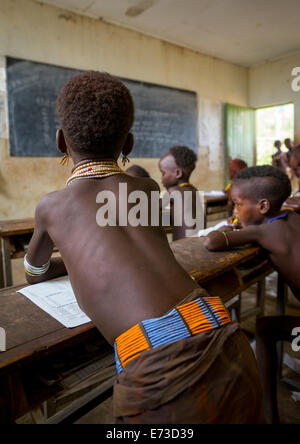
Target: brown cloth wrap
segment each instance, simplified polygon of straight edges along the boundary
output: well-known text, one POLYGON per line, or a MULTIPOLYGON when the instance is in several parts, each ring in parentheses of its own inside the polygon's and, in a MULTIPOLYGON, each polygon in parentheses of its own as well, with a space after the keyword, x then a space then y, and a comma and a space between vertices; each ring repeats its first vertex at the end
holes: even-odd
POLYGON ((240 329, 239 324, 232 322, 224 327, 207 333, 203 333, 169 344, 163 345, 145 352, 130 362, 124 369, 118 377, 114 388, 113 411, 117 424, 247 424, 263 423, 262 406, 262 391, 260 379, 254 355, 247 338, 240 329))

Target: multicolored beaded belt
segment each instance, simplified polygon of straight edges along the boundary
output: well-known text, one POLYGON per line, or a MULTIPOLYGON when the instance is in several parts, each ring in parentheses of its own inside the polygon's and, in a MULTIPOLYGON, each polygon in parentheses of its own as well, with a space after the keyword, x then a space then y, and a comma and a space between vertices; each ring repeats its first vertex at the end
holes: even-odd
POLYGON ((119 374, 129 362, 138 356, 144 351, 177 341, 204 332, 219 328, 231 322, 231 319, 223 303, 219 297, 201 297, 172 309, 169 313, 161 317, 143 321, 137 324, 116 338, 114 345, 116 365, 119 374))

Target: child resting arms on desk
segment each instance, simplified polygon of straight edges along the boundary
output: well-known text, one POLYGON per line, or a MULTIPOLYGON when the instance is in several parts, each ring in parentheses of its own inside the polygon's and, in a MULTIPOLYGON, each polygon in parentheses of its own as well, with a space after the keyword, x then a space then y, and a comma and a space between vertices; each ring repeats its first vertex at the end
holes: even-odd
MULTIPOLYGON (((150 201, 152 192, 160 192, 158 185, 151 178, 138 178, 127 175, 116 163, 120 155, 128 156, 133 146, 133 136, 130 132, 133 123, 134 107, 130 92, 120 80, 106 73, 88 72, 70 79, 59 94, 57 105, 59 117, 62 127, 57 134, 57 146, 63 154, 70 153, 74 166, 67 188, 42 197, 36 209, 35 228, 25 262, 28 281, 33 284, 68 273, 78 304, 115 350, 116 365, 118 374, 114 389, 113 410, 118 423, 132 423, 175 424, 230 422, 247 423, 260 422, 262 417, 262 390, 258 369, 249 343, 237 324, 232 322, 221 300, 209 297, 176 261, 162 226, 151 226, 151 213, 147 226, 137 226, 121 221, 121 209, 116 212, 114 223, 100 226, 96 216, 103 207, 109 210, 106 200, 112 196, 118 210, 127 198, 120 191, 120 185, 131 193, 143 192, 150 201), (54 243, 63 257, 50 260, 54 243)), ((134 208, 130 199, 125 216, 134 208)))
MULTIPOLYGON (((291 193, 291 184, 286 174, 279 169, 269 166, 259 166, 245 169, 238 173, 237 179, 232 186, 232 197, 235 204, 235 212, 242 229, 236 230, 232 227, 225 227, 210 233, 205 240, 205 246, 212 251, 217 251, 252 243, 258 244, 266 250, 274 267, 282 276, 300 302, 300 275, 299 271, 300 251, 300 215, 292 212, 282 212, 281 208, 283 203, 291 193)), ((279 421, 276 390, 277 363, 276 350, 276 342, 281 340, 292 342, 295 337, 291 334, 295 328, 300 326, 300 317, 285 317, 264 317, 258 320, 256 328, 257 348, 257 357, 259 366, 263 379, 265 411, 265 417, 268 423, 275 423, 279 421)))

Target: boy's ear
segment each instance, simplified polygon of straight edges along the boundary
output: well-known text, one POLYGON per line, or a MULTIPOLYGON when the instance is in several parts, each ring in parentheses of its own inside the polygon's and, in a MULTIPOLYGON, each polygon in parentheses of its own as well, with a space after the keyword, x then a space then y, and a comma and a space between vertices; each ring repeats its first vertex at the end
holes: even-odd
POLYGON ((62 129, 58 129, 56 133, 56 141, 57 147, 61 153, 65 154, 66 152, 67 154, 67 145, 66 143, 64 134, 62 129))
POLYGON ((184 173, 182 169, 181 168, 177 168, 176 171, 176 179, 178 179, 178 180, 182 178, 183 177, 183 173, 184 173))
POLYGON ((124 156, 128 156, 131 152, 133 148, 134 142, 134 137, 132 133, 128 133, 127 137, 122 149, 122 153, 124 156))
POLYGON ((269 211, 271 207, 270 201, 267 199, 263 199, 258 202, 258 206, 259 212, 263 215, 267 214, 269 211))

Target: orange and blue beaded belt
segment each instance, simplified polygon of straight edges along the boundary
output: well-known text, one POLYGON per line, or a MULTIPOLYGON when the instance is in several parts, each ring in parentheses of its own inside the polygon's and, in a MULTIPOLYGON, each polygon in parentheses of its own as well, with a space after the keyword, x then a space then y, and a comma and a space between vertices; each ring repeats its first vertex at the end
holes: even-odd
POLYGON ((222 327, 232 321, 224 305, 219 297, 201 297, 172 309, 169 313, 161 317, 147 320, 140 322, 116 338, 114 345, 116 366, 119 374, 127 364, 145 351, 154 348, 196 335, 196 334, 210 331, 222 327))

